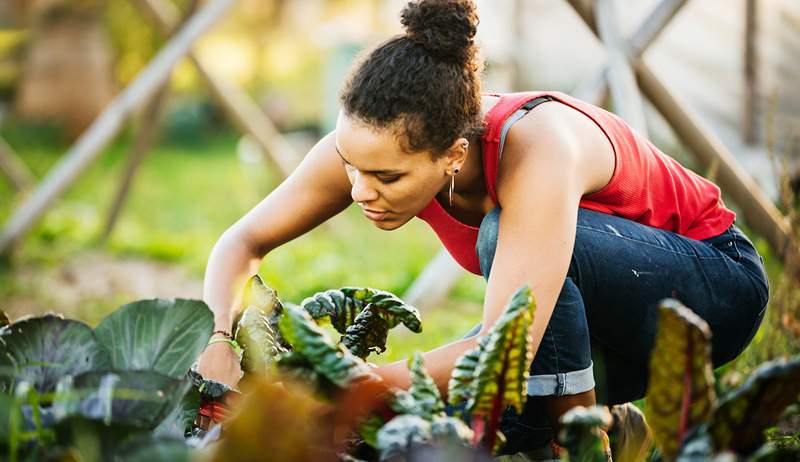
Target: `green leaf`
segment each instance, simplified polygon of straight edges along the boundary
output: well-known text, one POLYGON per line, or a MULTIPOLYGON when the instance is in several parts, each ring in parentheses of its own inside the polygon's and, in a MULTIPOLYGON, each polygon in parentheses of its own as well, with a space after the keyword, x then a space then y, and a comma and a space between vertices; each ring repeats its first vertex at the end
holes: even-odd
POLYGON ((316 372, 329 380, 338 387, 345 388, 353 381, 365 378, 371 374, 369 366, 361 360, 339 345, 334 344, 325 331, 319 327, 305 310, 298 307, 287 305, 279 324, 280 331, 285 339, 294 347, 294 351, 302 355, 309 361, 316 372))
POLYGON ((180 400, 180 404, 171 411, 153 431, 153 435, 161 437, 183 438, 192 427, 197 418, 202 401, 200 389, 191 386, 180 400))
POLYGON ((90 327, 80 321, 66 320, 54 315, 47 315, 18 321, 0 330, 0 392, 8 394, 12 393, 16 383, 22 381, 29 382, 39 393, 54 392, 58 380, 65 375, 74 375, 96 369, 107 369, 110 365, 109 355, 98 340, 90 327))
MULTIPOLYGON (((242 309, 237 315, 233 323, 233 336, 239 342, 239 327, 246 312, 251 311, 256 311, 261 313, 259 320, 266 318, 267 324, 273 337, 274 342, 279 345, 283 343, 278 330, 278 320, 283 312, 283 304, 278 297, 278 293, 263 282, 257 274, 249 278, 242 291, 242 309)), ((251 312, 250 317, 256 318, 255 314, 251 312)), ((252 319, 248 324, 253 325, 252 319)))
POLYGON ((270 325, 268 316, 258 307, 250 305, 244 312, 237 325, 235 340, 243 349, 241 364, 246 375, 261 375, 265 374, 277 355, 286 351, 277 341, 274 331, 270 325))
POLYGON ((213 328, 213 315, 205 303, 198 300, 178 299, 172 300, 154 299, 139 301, 124 305, 102 320, 96 329, 97 337, 111 354, 112 368, 120 370, 152 370, 179 379, 183 378, 193 363, 207 344, 213 328))
POLYGON ((187 377, 177 379, 152 371, 91 371, 75 377, 74 388, 80 398, 77 408, 77 413, 87 419, 101 421, 105 424, 122 424, 145 429, 153 429, 159 424, 177 407, 181 406, 181 401, 191 386, 191 382, 187 377))
POLYGON ((364 300, 372 294, 372 289, 364 288, 343 288, 338 290, 333 289, 317 293, 303 300, 300 306, 309 313, 311 317, 321 324, 329 322, 340 334, 344 334, 348 326, 352 324, 358 314, 366 304, 364 300))
POLYGON ((558 436, 559 442, 567 451, 569 455, 568 460, 586 462, 605 462, 611 460, 608 437, 603 430, 611 424, 612 418, 609 412, 602 406, 595 406, 588 408, 581 406, 577 406, 566 412, 560 419, 561 429, 558 436))
POLYGON ((411 385, 408 391, 399 391, 398 396, 393 407, 396 412, 403 414, 411 414, 419 416, 427 420, 432 420, 434 416, 441 415, 444 411, 444 403, 438 390, 432 378, 429 376, 424 367, 424 360, 421 353, 417 352, 408 360, 408 366, 411 377, 411 385))
POLYGON ((657 335, 651 356, 649 384, 646 396, 647 406, 645 410, 646 418, 652 430, 657 447, 666 460, 674 460, 685 436, 692 428, 706 421, 710 415, 716 399, 710 357, 710 329, 705 321, 676 300, 666 299, 660 303, 657 335))
POLYGON ((714 411, 709 423, 708 431, 711 436, 714 449, 718 451, 728 450, 736 452, 741 455, 749 455, 764 443, 764 430, 777 422, 785 408, 798 401, 800 393, 800 356, 796 356, 788 360, 784 359, 765 363, 756 370, 745 383, 725 397, 714 411))
POLYGON ((485 336, 479 339, 479 345, 465 352, 462 356, 457 359, 448 384, 448 404, 455 405, 468 402, 474 394, 474 388, 475 370, 478 364, 481 353, 485 346, 489 336, 485 336))
POLYGON ((317 389, 323 386, 323 380, 326 380, 315 371, 313 365, 304 355, 293 351, 279 355, 276 364, 279 369, 285 376, 298 381, 306 383, 313 388, 317 389))
POLYGON ((394 418, 381 428, 377 434, 377 443, 376 447, 380 452, 380 460, 385 460, 404 455, 417 445, 428 444, 432 441, 431 423, 421 417, 414 415, 402 415, 394 418))
POLYGON ((328 290, 316 294, 302 301, 301 305, 320 325, 329 321, 339 333, 346 334, 347 328, 355 322, 358 314, 368 306, 372 306, 375 311, 387 322, 389 330, 401 322, 414 332, 421 333, 421 321, 418 310, 405 304, 400 298, 390 292, 369 288, 344 287, 338 290, 328 290))
POLYGON ((356 317, 352 324, 348 326, 344 335, 341 340, 342 344, 354 354, 362 359, 367 357, 370 352, 382 353, 386 349, 385 345, 389 330, 402 323, 410 330, 417 333, 421 332, 421 319, 417 309, 405 304, 398 298, 389 292, 370 290, 374 293, 365 300, 369 303, 356 317))
POLYGON ((512 405, 521 414, 527 394, 528 369, 533 355, 528 331, 533 319, 535 308, 530 289, 524 285, 514 293, 501 316, 490 329, 480 354, 475 370, 471 393, 465 409, 469 414, 485 420, 486 429, 484 445, 488 448, 493 448, 500 419, 505 408, 512 405))
POLYGON ((362 439, 369 445, 373 447, 377 447, 377 432, 385 425, 386 421, 381 417, 376 415, 372 415, 363 422, 359 427, 358 432, 362 439))
POLYGON ((282 306, 280 301, 277 296, 277 292, 264 284, 261 278, 256 274, 249 279, 243 291, 242 300, 242 307, 245 309, 252 307, 258 308, 263 314, 268 315, 274 311, 281 312, 282 306))
POLYGON ((431 421, 431 431, 433 442, 439 445, 454 445, 471 446, 474 436, 474 432, 461 420, 457 418, 447 416, 435 415, 431 421))
POLYGON ((158 461, 183 462, 187 462, 192 459, 193 453, 182 438, 153 435, 141 435, 126 443, 120 446, 115 454, 114 460, 123 460, 127 462, 153 462, 158 461))

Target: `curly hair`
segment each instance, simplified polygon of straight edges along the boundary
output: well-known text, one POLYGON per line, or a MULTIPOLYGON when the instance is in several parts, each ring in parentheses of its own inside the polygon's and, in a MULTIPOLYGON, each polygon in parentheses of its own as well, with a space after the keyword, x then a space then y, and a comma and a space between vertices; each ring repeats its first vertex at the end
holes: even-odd
POLYGON ((435 158, 445 152, 457 138, 477 136, 483 132, 483 123, 480 116, 480 74, 483 66, 474 39, 479 22, 473 0, 419 0, 407 3, 401 14, 401 22, 405 28, 405 33, 392 38, 367 53, 355 66, 340 94, 340 101, 346 115, 355 117, 368 125, 383 128, 399 128, 403 136, 399 137, 404 150, 411 152, 430 150, 435 158))

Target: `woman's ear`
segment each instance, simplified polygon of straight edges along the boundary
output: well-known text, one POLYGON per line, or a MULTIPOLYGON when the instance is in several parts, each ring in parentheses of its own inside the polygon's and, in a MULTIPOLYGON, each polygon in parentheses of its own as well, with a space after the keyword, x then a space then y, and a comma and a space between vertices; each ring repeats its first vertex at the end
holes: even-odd
POLYGON ((449 147, 445 156, 447 165, 448 172, 451 173, 461 169, 466 160, 468 154, 469 142, 466 138, 460 137, 454 141, 454 143, 449 147))

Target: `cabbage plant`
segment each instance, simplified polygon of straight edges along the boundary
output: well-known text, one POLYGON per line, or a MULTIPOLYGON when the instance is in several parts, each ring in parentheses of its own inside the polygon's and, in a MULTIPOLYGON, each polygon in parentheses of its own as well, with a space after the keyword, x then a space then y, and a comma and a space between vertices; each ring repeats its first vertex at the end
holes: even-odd
POLYGON ((50 314, 17 320, 0 328, 0 452, 5 460, 33 460, 64 457, 75 450, 94 460, 110 460, 125 454, 126 460, 144 459, 155 453, 168 454, 174 460, 188 459, 190 451, 184 440, 185 433, 195 419, 200 402, 188 373, 191 366, 208 341, 213 327, 213 314, 203 302, 194 300, 155 300, 139 301, 122 306, 103 319, 95 329, 81 322, 50 314))

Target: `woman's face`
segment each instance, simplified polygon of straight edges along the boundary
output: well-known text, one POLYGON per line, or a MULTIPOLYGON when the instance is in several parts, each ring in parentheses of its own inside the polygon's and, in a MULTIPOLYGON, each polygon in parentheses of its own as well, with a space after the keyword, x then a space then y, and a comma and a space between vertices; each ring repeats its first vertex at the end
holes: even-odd
POLYGON ((434 161, 428 152, 407 153, 403 151, 395 131, 389 128, 381 129, 370 127, 358 120, 340 112, 335 131, 336 147, 352 186, 351 197, 362 209, 364 215, 380 229, 393 230, 403 225, 421 211, 445 185, 448 179, 446 155, 434 161))

